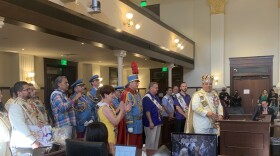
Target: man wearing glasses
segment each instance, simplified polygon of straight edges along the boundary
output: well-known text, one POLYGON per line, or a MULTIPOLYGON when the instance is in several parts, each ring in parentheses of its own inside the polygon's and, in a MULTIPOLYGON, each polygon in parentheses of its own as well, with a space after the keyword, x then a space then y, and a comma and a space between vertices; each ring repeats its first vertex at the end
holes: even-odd
POLYGON ((13 155, 30 154, 32 154, 34 148, 39 148, 40 144, 35 138, 32 134, 28 127, 28 125, 38 125, 40 128, 42 125, 38 119, 38 115, 27 102, 28 99, 30 95, 30 89, 26 81, 20 81, 15 83, 14 88, 15 93, 17 94, 17 98, 15 100, 13 104, 11 104, 9 111, 9 116, 12 128, 11 141, 10 143, 12 152, 13 155))

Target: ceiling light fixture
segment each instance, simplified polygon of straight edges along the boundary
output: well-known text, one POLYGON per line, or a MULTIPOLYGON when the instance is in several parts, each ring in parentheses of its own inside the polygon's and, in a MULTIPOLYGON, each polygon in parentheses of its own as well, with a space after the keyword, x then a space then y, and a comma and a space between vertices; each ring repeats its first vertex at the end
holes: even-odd
POLYGON ((135 26, 135 30, 136 28, 137 30, 141 28, 141 25, 140 24, 136 24, 135 26))
POLYGON ((133 26, 134 24, 133 19, 132 21, 133 15, 132 13, 126 13, 125 17, 126 15, 126 20, 122 23, 125 25, 129 27, 133 26))
POLYGON ((175 44, 179 43, 179 39, 174 39, 174 43, 177 43, 175 44))

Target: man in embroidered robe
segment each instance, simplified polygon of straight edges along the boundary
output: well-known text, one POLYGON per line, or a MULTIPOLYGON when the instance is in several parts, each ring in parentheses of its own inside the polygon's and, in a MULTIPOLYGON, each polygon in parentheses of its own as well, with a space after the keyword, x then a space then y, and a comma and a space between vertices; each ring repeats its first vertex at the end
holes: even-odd
POLYGON ((147 150, 148 149, 152 149, 157 150, 159 145, 159 140, 161 132, 162 118, 161 114, 163 110, 162 106, 161 106, 159 98, 156 95, 158 91, 158 83, 154 82, 150 82, 149 87, 149 92, 144 96, 143 101, 143 121, 144 129, 146 137, 145 142, 147 150))
POLYGON ((81 93, 77 93, 72 99, 68 99, 66 92, 68 90, 69 84, 67 78, 64 76, 58 76, 55 81, 55 88, 56 88, 52 93, 50 97, 51 106, 53 115, 54 116, 55 126, 62 129, 62 128, 73 136, 75 135, 75 131, 76 121, 74 108, 82 94, 81 93))
POLYGON ((85 122, 96 121, 97 121, 95 109, 96 106, 94 101, 84 93, 85 89, 85 84, 84 84, 82 79, 79 79, 70 86, 74 89, 74 93, 70 96, 70 99, 74 99, 75 96, 80 93, 81 95, 78 100, 77 103, 74 108, 75 110, 76 124, 76 128, 77 138, 84 138, 85 131, 86 129, 85 122))
POLYGON ((219 97, 216 91, 212 90, 212 88, 213 76, 207 74, 202 76, 202 89, 194 93, 190 106, 188 115, 189 119, 187 124, 188 124, 186 132, 188 133, 192 133, 194 129, 194 133, 211 134, 218 134, 218 125, 216 125, 216 121, 224 119, 223 118, 223 109, 219 99, 219 97))
POLYGON ((167 147, 172 147, 168 145, 170 145, 171 135, 170 135, 174 130, 175 119, 174 116, 174 102, 172 96, 172 87, 168 87, 166 90, 166 95, 162 98, 163 114, 162 112, 163 120, 163 126, 161 131, 162 131, 161 135, 162 141, 163 144, 169 146, 167 147))
POLYGON ((175 95, 174 104, 176 109, 175 114, 175 132, 182 132, 184 131, 185 123, 187 119, 187 114, 189 106, 190 101, 191 99, 190 95, 186 93, 187 91, 187 84, 186 82, 182 82, 180 85, 180 92, 175 95))
POLYGON ((134 74, 129 76, 128 77, 128 85, 126 89, 122 94, 121 99, 121 103, 126 106, 125 111, 127 112, 125 118, 125 122, 122 120, 119 124, 119 132, 117 140, 117 144, 119 143, 123 144, 124 142, 128 145, 134 145, 138 147, 136 148, 141 148, 142 146, 142 133, 143 129, 142 122, 143 109, 142 108, 141 97, 139 93, 137 90, 140 82, 138 78, 138 75, 134 74), (127 131, 127 135, 126 137, 126 133, 127 131))
POLYGON ((11 150, 13 155, 28 154, 32 154, 34 148, 39 148, 40 144, 36 139, 34 135, 31 132, 28 126, 29 125, 38 125, 40 128, 42 125, 39 121, 37 112, 33 110, 27 102, 28 97, 29 99, 30 93, 30 89, 27 82, 23 81, 18 81, 20 82, 16 82, 14 86, 14 90, 17 95, 17 97, 14 102, 10 107, 9 111, 9 115, 12 128, 11 140, 10 142, 11 150), (19 150, 23 148, 25 149, 25 151, 19 150))
POLYGON ((32 83, 28 83, 28 85, 30 89, 30 96, 28 100, 28 102, 32 108, 38 112, 38 117, 39 121, 43 123, 44 124, 48 124, 48 118, 45 110, 45 106, 43 104, 38 98, 36 94, 36 89, 32 83))

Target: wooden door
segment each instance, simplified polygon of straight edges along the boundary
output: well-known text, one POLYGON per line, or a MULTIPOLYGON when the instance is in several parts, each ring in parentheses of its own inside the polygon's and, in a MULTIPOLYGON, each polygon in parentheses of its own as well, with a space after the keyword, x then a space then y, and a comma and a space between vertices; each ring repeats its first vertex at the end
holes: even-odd
POLYGON ((257 105, 259 96, 264 89, 269 90, 270 86, 270 80, 268 76, 246 76, 248 77, 242 76, 244 77, 234 77, 233 80, 234 87, 233 85, 234 90, 238 90, 239 94, 242 98, 242 107, 244 108, 244 112, 247 114, 252 114, 256 105, 257 105))

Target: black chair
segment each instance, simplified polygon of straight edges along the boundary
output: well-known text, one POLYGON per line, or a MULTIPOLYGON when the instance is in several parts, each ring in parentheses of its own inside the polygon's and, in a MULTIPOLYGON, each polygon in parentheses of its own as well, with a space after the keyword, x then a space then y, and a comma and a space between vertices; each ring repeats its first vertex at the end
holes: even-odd
POLYGON ((103 142, 90 142, 78 140, 68 139, 66 139, 66 155, 69 156, 108 156, 108 152, 109 153, 107 145, 103 142))

